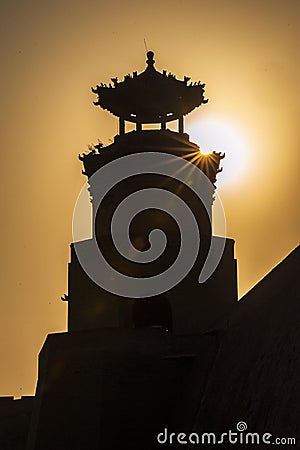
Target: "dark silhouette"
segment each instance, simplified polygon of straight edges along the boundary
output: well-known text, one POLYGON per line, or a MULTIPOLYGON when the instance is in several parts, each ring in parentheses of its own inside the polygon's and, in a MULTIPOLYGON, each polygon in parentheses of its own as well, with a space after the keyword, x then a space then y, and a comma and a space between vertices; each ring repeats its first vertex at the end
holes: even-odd
MULTIPOLYGON (((135 217, 129 229, 131 241, 141 251, 149 248, 148 234, 154 227, 163 229, 168 238, 165 252, 154 262, 140 265, 121 256, 115 251, 110 232, 110 224, 115 209, 122 200, 137 190, 149 187, 163 188, 180 196, 191 207, 201 232, 201 247, 193 268, 181 282, 165 293, 141 299, 122 297, 106 291, 93 282, 81 267, 73 243, 71 247, 68 294, 61 299, 68 302, 68 332, 49 334, 39 355, 38 385, 32 407, 26 410, 27 418, 20 428, 20 439, 13 441, 9 431, 21 419, 24 400, 14 403, 14 419, 10 419, 10 427, 0 435, 0 450, 23 448, 27 427, 29 431, 26 450, 104 450, 124 448, 150 450, 157 448, 181 448, 179 433, 224 433, 235 429, 237 422, 245 421, 250 432, 272 433, 274 437, 296 437, 299 443, 292 448, 299 448, 300 400, 299 383, 299 296, 298 291, 299 247, 293 252, 241 300, 237 303, 237 279, 233 239, 226 239, 223 255, 214 274, 203 284, 198 284, 198 275, 207 256, 212 234, 210 221, 214 190, 209 191, 209 207, 206 211, 190 188, 171 177, 167 179, 154 173, 132 178, 117 184, 103 200, 97 213, 93 233, 103 254, 117 270, 137 278, 162 271, 175 261, 180 244, 179 231, 175 221, 162 211, 151 209, 135 217), (158 443, 158 434, 165 444, 158 443)), ((154 53, 147 52, 147 69, 141 74, 126 75, 122 83, 115 77, 109 87, 103 84, 92 90, 98 94, 98 104, 120 118, 120 132, 112 144, 105 147, 100 143, 90 148, 89 153, 80 156, 89 183, 92 203, 95 209, 100 193, 92 177, 99 169, 122 156, 142 152, 163 152, 182 157, 199 166, 214 184, 223 155, 217 152, 204 156, 183 130, 183 116, 205 102, 203 83, 189 84, 189 76, 182 81, 166 71, 158 72, 154 67, 154 53), (161 130, 143 130, 142 123, 161 123, 161 130), (166 123, 178 119, 178 133, 166 129, 166 123), (125 121, 136 122, 136 131, 126 133, 125 121)), ((76 245, 88 245, 87 240, 76 245)), ((229 443, 219 447, 229 449, 229 443)), ((195 448, 191 443, 184 448, 195 448)))

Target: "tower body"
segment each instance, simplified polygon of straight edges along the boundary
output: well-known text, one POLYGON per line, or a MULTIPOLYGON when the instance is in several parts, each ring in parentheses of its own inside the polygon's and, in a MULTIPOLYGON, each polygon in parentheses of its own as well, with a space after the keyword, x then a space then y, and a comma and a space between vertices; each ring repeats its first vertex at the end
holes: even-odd
MULTIPOLYGON (((168 178, 150 173, 130 178, 117 184, 104 199, 98 210, 94 212, 95 221, 93 232, 103 253, 111 264, 119 270, 131 276, 146 276, 165 270, 173 263, 180 248, 180 236, 178 228, 172 219, 160 211, 154 210, 144 211, 131 222, 131 241, 142 250, 149 246, 149 233, 154 229, 161 228, 169 239, 164 255, 151 265, 139 265, 128 261, 121 257, 116 250, 111 235, 111 221, 117 206, 127 197, 137 191, 151 187, 169 190, 182 198, 192 210, 200 227, 201 239, 200 249, 196 262, 191 271, 182 281, 169 291, 157 296, 140 299, 135 299, 124 296, 117 296, 103 289, 91 280, 82 267, 78 260, 75 248, 71 245, 71 262, 69 266, 69 292, 68 296, 69 314, 69 331, 109 327, 134 328, 144 325, 151 326, 164 326, 175 333, 183 334, 203 332, 213 325, 231 307, 237 296, 236 262, 234 258, 234 241, 227 238, 221 260, 215 272, 206 283, 199 284, 198 278, 208 254, 212 238, 211 223, 211 210, 213 202, 213 190, 207 194, 210 199, 208 212, 199 199, 188 186, 172 178, 168 178)), ((84 173, 88 176, 93 207, 98 203, 97 197, 99 193, 93 183, 93 176, 97 171, 117 158, 142 152, 162 152, 192 160, 197 152, 200 156, 196 163, 207 167, 207 175, 214 183, 221 159, 219 154, 202 155, 198 146, 189 141, 188 135, 167 130, 143 130, 117 136, 114 143, 109 146, 82 156, 84 167, 84 173)), ((121 224, 120 233, 127 233, 126 226, 121 224)), ((86 242, 76 244, 85 246, 86 242)))

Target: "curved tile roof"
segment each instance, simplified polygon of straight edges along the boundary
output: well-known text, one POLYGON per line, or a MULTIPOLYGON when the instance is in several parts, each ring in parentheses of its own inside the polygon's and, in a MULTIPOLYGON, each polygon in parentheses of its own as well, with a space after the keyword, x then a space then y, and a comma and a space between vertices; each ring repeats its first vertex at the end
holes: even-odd
POLYGON ((179 118, 191 112, 192 110, 208 101, 204 97, 204 92, 205 84, 199 82, 188 84, 190 77, 184 77, 184 80, 178 80, 173 74, 157 71, 154 66, 154 53, 150 51, 147 54, 147 67, 144 72, 138 74, 134 71, 133 75, 126 75, 123 81, 120 81, 116 78, 112 78, 113 84, 106 85, 102 83, 91 90, 98 95, 98 101, 93 103, 107 110, 116 116, 120 117, 125 120, 136 123, 157 123, 168 122, 179 118))

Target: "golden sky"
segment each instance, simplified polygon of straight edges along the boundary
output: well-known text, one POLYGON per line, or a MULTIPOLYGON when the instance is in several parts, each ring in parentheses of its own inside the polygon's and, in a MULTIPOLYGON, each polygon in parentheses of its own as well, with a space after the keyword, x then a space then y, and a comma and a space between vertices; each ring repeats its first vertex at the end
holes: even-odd
MULTIPOLYGON (((203 123, 216 124, 211 133, 212 145, 214 133, 224 136, 227 158, 224 162, 224 174, 219 174, 218 191, 225 209, 229 236, 235 239, 239 271, 239 291, 241 296, 297 245, 299 238, 299 123, 300 109, 299 80, 300 0, 265 0, 165 1, 141 2, 129 0, 108 2, 91 0, 13 1, 3 0, 0 7, 1 59, 1 249, 0 356, 1 360, 0 395, 29 395, 34 393, 37 370, 37 356, 47 333, 66 330, 66 304, 59 299, 67 290, 67 271, 73 207, 85 178, 81 173, 82 167, 77 155, 99 139, 107 145, 116 133, 118 119, 91 104, 96 99, 89 87, 136 70, 140 73, 145 67, 144 37, 149 48, 155 52, 156 68, 173 72, 180 78, 186 75, 206 83, 206 93, 209 103, 196 110, 186 120, 187 132, 203 123), (234 163, 239 156, 231 137, 238 136, 241 150, 246 155, 244 167, 234 163), (222 135, 224 127, 231 132, 222 135)), ((222 141, 215 150, 223 152, 222 141)), ((201 146, 201 132, 197 143, 201 146)))

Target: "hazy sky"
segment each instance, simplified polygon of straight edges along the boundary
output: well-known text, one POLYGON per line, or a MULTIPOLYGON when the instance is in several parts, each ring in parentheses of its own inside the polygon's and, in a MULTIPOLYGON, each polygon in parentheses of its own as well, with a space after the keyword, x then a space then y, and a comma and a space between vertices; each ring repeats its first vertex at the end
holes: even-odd
POLYGON ((186 75, 206 83, 206 93, 209 103, 196 110, 186 120, 186 129, 200 134, 197 142, 201 147, 201 139, 210 139, 215 150, 226 150, 227 158, 224 162, 224 174, 219 174, 218 191, 225 207, 229 237, 235 238, 239 269, 239 290, 242 295, 297 245, 299 238, 299 125, 300 107, 299 84, 300 0, 154 1, 149 3, 134 1, 38 1, 2 0, 1 5, 1 212, 1 253, 0 354, 0 395, 26 395, 34 393, 37 369, 37 356, 47 333, 66 330, 66 304, 59 299, 67 290, 67 271, 73 207, 85 177, 81 174, 82 166, 77 156, 98 139, 107 144, 117 131, 117 119, 92 105, 95 97, 89 87, 136 70, 140 72, 145 66, 144 37, 155 56, 157 69, 171 71, 179 77, 186 75), (216 135, 222 140, 215 144, 216 135))

